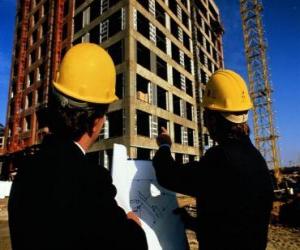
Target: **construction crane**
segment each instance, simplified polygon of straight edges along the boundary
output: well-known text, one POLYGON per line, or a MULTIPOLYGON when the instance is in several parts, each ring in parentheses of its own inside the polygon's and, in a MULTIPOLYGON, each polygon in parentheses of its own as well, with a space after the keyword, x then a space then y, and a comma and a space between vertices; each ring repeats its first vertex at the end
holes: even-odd
POLYGON ((265 158, 269 168, 274 170, 274 174, 278 185, 282 180, 282 176, 280 170, 280 161, 277 140, 278 142, 278 136, 274 127, 272 104, 272 91, 266 53, 266 42, 264 36, 264 32, 262 20, 262 10, 263 12, 262 0, 240 0, 240 9, 242 20, 245 48, 249 81, 250 94, 254 105, 253 115, 255 144, 265 158))

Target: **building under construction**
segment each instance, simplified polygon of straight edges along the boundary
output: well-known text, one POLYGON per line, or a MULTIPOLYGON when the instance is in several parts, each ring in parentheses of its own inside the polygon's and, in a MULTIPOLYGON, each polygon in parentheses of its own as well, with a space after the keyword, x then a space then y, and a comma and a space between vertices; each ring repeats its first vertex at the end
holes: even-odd
POLYGON ((211 142, 202 121, 202 112, 200 104, 205 85, 210 75, 216 70, 223 67, 222 35, 223 31, 220 20, 219 11, 213 0, 59 0, 55 1, 45 0, 23 0, 18 2, 10 86, 9 91, 6 132, 6 152, 8 156, 8 166, 13 167, 13 155, 35 145, 39 144, 45 132, 44 124, 40 123, 41 110, 47 106, 51 83, 55 78, 61 58, 71 46, 83 42, 91 42, 99 44, 107 50, 112 57, 116 66, 117 74, 116 92, 119 100, 110 106, 106 123, 99 140, 91 149, 89 156, 96 161, 106 166, 110 166, 113 144, 117 142, 126 146, 130 158, 151 159, 157 149, 155 138, 159 133, 162 126, 167 128, 174 142, 172 149, 176 161, 185 162, 197 159, 211 142))

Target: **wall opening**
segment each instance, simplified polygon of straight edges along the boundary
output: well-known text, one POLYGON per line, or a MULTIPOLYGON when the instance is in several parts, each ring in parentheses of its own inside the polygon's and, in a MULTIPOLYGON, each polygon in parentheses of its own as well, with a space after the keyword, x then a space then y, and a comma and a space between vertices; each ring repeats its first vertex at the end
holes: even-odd
POLYGON ((143 77, 138 74, 136 76, 136 83, 137 99, 147 102, 149 101, 148 91, 149 87, 149 80, 143 77))
POLYGON ((150 149, 142 148, 137 148, 137 159, 140 160, 150 160, 150 154, 151 150, 150 149))
POLYGON ((143 45, 139 42, 137 42, 137 63, 149 70, 150 70, 150 50, 143 45))
POLYGON ((157 87, 157 106, 160 108, 167 110, 167 91, 164 89, 158 86, 157 87))
POLYGON ((182 144, 182 126, 178 124, 174 123, 174 142, 180 144, 182 144))
POLYGON ((137 111, 137 134, 140 135, 150 137, 150 115, 148 113, 138 110, 137 111))
POLYGON ((119 137, 123 135, 123 110, 116 110, 118 111, 114 111, 107 114, 107 118, 109 126, 109 138, 115 137, 119 137))

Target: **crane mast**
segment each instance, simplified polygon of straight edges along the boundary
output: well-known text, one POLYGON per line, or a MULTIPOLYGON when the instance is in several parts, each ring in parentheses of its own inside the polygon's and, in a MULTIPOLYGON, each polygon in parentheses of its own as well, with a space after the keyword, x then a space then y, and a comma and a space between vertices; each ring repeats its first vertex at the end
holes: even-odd
POLYGON ((270 82, 270 78, 266 54, 266 42, 264 38, 264 31, 262 21, 262 14, 263 8, 261 0, 240 0, 240 10, 241 14, 245 48, 249 81, 250 94, 254 105, 253 116, 255 142, 256 146, 265 158, 267 162, 269 169, 274 169, 275 176, 278 182, 281 183, 280 164, 279 152, 277 143, 278 139, 278 136, 275 130, 274 125, 272 106, 272 88, 270 82))

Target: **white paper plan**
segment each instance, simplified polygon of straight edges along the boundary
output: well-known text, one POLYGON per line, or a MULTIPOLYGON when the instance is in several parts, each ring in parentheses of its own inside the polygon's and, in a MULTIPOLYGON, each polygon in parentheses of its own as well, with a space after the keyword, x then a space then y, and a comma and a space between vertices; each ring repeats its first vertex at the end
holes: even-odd
POLYGON ((182 250, 186 249, 187 243, 184 226, 179 216, 174 214, 173 210, 178 207, 175 193, 167 190, 163 188, 157 183, 154 169, 151 161, 127 160, 127 155, 126 146, 115 144, 114 147, 112 173, 113 182, 117 189, 117 194, 116 199, 119 205, 127 212, 132 211, 140 218, 142 226, 146 234, 149 250, 182 250))

